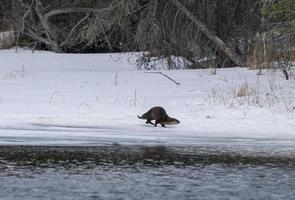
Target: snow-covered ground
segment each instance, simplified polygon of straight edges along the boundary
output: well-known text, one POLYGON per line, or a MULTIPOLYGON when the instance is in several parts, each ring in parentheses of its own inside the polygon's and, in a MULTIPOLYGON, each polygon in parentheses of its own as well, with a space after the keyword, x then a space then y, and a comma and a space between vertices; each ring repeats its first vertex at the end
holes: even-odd
POLYGON ((161 71, 181 84, 179 86, 161 74, 147 72, 143 70, 137 70, 134 55, 128 55, 121 59, 122 55, 118 54, 57 54, 49 52, 32 52, 28 50, 19 50, 17 54, 14 50, 0 50, 0 144, 66 144, 70 145, 123 143, 142 144, 196 144, 201 141, 264 142, 270 141, 284 143, 295 142, 295 79, 286 81, 279 71, 264 71, 262 75, 258 76, 256 71, 243 68, 217 69, 216 75, 211 75, 208 70, 193 70, 161 71), (136 117, 154 106, 163 106, 169 115, 182 121, 179 125, 165 128, 147 125, 136 117))

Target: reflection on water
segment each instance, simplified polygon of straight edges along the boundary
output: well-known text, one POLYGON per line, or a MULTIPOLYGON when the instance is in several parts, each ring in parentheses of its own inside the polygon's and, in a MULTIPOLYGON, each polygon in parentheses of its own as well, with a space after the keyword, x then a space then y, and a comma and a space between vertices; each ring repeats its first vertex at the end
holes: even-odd
POLYGON ((204 165, 185 167, 165 166, 157 167, 135 166, 87 166, 85 165, 73 167, 52 167, 29 166, 1 165, 0 180, 0 199, 105 199, 175 199, 179 200, 184 199, 270 199, 295 199, 295 168, 291 167, 274 167, 261 165, 257 166, 245 165, 236 165, 232 166, 217 164, 204 165))

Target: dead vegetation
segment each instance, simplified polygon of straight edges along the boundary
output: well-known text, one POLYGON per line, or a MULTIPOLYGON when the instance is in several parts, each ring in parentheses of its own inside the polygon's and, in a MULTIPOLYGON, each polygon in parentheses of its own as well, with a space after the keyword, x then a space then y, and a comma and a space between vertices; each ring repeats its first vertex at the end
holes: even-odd
POLYGON ((295 103, 293 99, 285 93, 284 88, 281 84, 282 83, 280 79, 277 75, 280 72, 276 71, 262 70, 263 75, 258 75, 257 73, 257 78, 255 82, 248 81, 246 75, 243 75, 242 81, 234 85, 230 88, 220 87, 217 86, 212 88, 208 95, 208 100, 211 105, 221 104, 227 108, 248 107, 250 106, 262 108, 280 108, 280 110, 290 113, 295 111, 295 103))
POLYGON ((293 74, 292 71, 292 67, 294 67, 295 57, 295 51, 294 47, 295 45, 294 41, 295 37, 295 34, 290 37, 284 37, 284 35, 277 34, 273 33, 266 33, 259 37, 253 42, 251 50, 247 58, 247 65, 252 69, 259 69, 258 75, 261 75, 263 69, 280 70, 284 75, 286 80, 289 80, 293 74))

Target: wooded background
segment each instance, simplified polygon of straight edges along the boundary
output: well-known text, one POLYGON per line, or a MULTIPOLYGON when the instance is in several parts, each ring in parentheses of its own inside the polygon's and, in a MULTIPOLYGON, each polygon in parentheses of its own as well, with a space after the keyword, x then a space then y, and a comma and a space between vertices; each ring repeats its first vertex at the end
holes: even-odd
POLYGON ((170 69, 182 67, 177 64, 174 58, 182 58, 186 68, 209 68, 239 66, 245 66, 255 68, 261 68, 272 67, 273 61, 277 61, 277 67, 288 69, 291 61, 294 57, 295 0, 213 0, 173 0, 169 1, 159 0, 25 0, 0 0, 0 31, 15 30, 16 46, 29 46, 35 49, 45 49, 60 53, 67 52, 78 53, 101 52, 126 52, 137 51, 144 52, 138 60, 144 68, 153 68, 149 63, 161 59, 167 60, 170 69))

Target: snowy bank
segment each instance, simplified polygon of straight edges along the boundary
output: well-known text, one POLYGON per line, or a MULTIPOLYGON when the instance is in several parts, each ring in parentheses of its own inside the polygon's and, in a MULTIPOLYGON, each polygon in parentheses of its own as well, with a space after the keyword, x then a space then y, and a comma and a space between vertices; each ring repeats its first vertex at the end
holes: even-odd
POLYGON ((118 59, 123 56, 119 54, 57 54, 43 51, 33 53, 28 50, 19 50, 17 54, 14 50, 0 50, 0 144, 99 144, 118 143, 147 144, 196 144, 206 137, 206 141, 216 138, 222 138, 226 141, 270 141, 268 140, 286 142, 295 141, 295 122, 294 118, 295 106, 295 80, 286 81, 280 72, 265 71, 263 75, 258 76, 257 71, 241 68, 217 69, 217 75, 212 75, 206 70, 187 70, 161 71, 181 84, 176 84, 161 74, 147 73, 142 70, 137 70, 134 55, 129 55, 129 59, 118 59), (146 125, 143 120, 138 120, 137 115, 145 112, 151 107, 156 105, 163 106, 170 116, 177 118, 181 121, 181 125, 165 128, 146 125))

